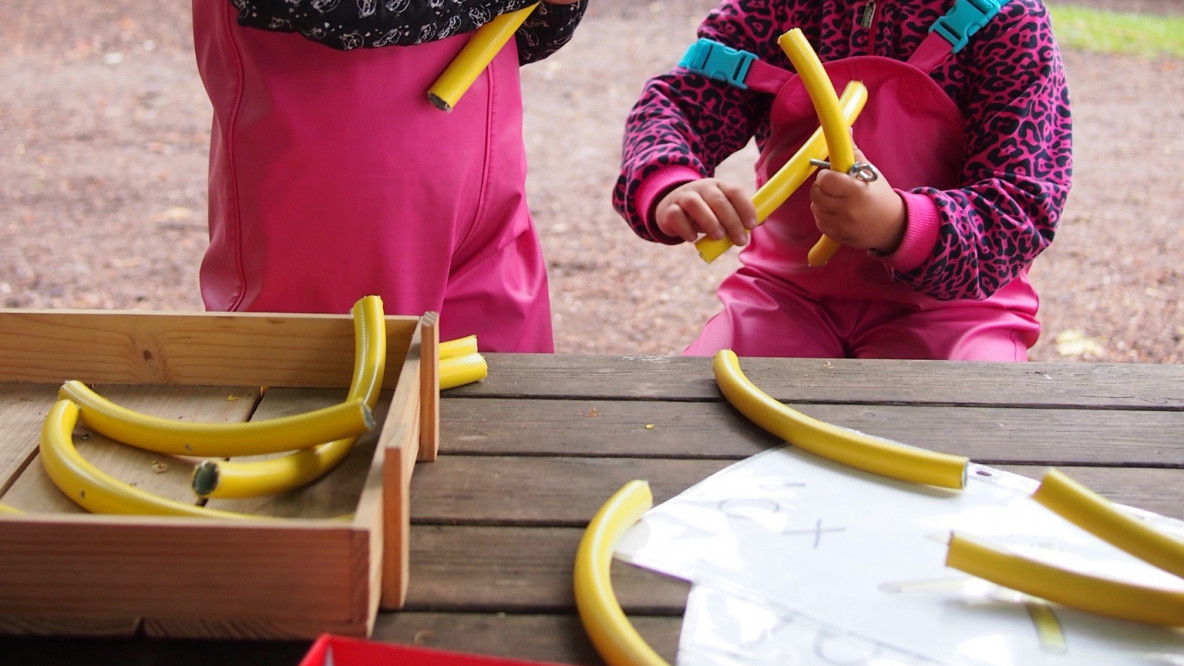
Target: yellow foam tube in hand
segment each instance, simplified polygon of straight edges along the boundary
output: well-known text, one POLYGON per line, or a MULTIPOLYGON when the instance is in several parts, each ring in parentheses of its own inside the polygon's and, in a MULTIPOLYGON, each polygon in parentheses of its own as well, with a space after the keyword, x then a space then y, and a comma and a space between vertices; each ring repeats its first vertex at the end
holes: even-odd
POLYGON ((833 461, 869 472, 905 481, 955 489, 964 488, 969 460, 965 457, 939 453, 906 445, 814 419, 783 404, 769 396, 749 381, 740 369, 738 358, 732 350, 720 350, 713 359, 713 370, 716 382, 726 399, 742 414, 767 431, 786 440, 792 445, 833 461))
POLYGON ((174 455, 195 456, 232 456, 265 454, 309 447, 333 439, 361 434, 375 426, 370 410, 363 400, 357 399, 300 414, 268 420, 231 423, 198 423, 160 418, 127 409, 104 398, 79 381, 71 379, 60 388, 58 397, 78 404, 83 422, 93 430, 114 440, 146 450, 174 455))
MULTIPOLYGON (((809 162, 813 159, 823 160, 829 156, 823 130, 820 126, 785 164, 756 191, 752 200, 757 212, 757 223, 761 224, 796 191, 817 168, 809 162)), ((844 123, 849 127, 856 119, 867 102, 867 90, 862 82, 852 81, 847 84, 839 101, 841 115, 844 123)), ((700 257, 709 264, 734 245, 726 236, 720 239, 702 238, 695 242, 700 257)))
POLYGON ((631 481, 615 493, 599 510, 590 522, 578 547, 573 574, 575 596, 580 619, 593 644, 604 661, 610 666, 666 666, 666 662, 640 637, 620 607, 612 588, 611 567, 616 542, 629 530, 652 505, 652 495, 645 481, 631 481))
POLYGON ((949 566, 1008 588, 1062 605, 1102 615, 1126 620, 1177 627, 1184 626, 1184 592, 1120 582, 1070 571, 996 548, 984 542, 955 533, 951 536, 946 562, 949 566))
MULTIPOLYGON (((854 163, 854 150, 850 132, 850 124, 844 122, 834 88, 819 59, 800 29, 794 28, 780 37, 778 43, 789 58, 803 81, 820 122, 830 156, 831 169, 845 173, 849 171, 854 163)), ((808 253, 809 266, 821 266, 828 262, 841 245, 824 235, 808 253)))
POLYGON ((1184 542, 1157 530, 1147 523, 1121 510, 1112 503, 1055 469, 1050 469, 1032 496, 1034 500, 1080 528, 1150 564, 1180 577, 1184 577, 1184 542))
POLYGON ((80 410, 77 404, 66 398, 54 403, 47 414, 41 433, 40 459, 48 475, 57 487, 72 501, 91 513, 176 516, 259 520, 259 516, 209 509, 160 497, 113 478, 92 465, 79 454, 72 441, 72 432, 77 422, 80 410))
MULTIPOLYGON (((241 498, 265 496, 287 491, 306 484, 322 476, 341 462, 356 443, 357 437, 351 436, 330 441, 265 460, 243 461, 206 460, 197 466, 191 478, 192 487, 197 496, 213 498, 241 498)), ((376 406, 383 382, 387 352, 385 321, 382 300, 377 296, 367 296, 356 302, 352 309, 355 338, 355 357, 353 374, 346 401, 360 399, 371 409, 376 406)))
POLYGON ((537 6, 536 3, 519 10, 499 15, 476 30, 470 39, 428 90, 428 97, 432 104, 443 111, 450 111, 537 6))

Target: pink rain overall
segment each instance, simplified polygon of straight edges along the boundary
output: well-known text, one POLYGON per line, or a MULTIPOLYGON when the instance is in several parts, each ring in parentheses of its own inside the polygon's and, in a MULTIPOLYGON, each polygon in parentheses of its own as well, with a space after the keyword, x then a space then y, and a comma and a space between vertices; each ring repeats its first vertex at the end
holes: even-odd
POLYGON ((203 301, 210 310, 347 313, 356 300, 372 293, 382 297, 387 314, 415 315, 438 310, 442 340, 476 334, 483 351, 549 352, 553 350, 548 285, 537 236, 525 198, 526 168, 518 62, 513 42, 506 46, 450 113, 431 106, 425 92, 469 37, 465 35, 415 46, 337 51, 296 34, 241 28, 235 22, 236 10, 226 0, 193 1, 195 45, 199 70, 214 109, 209 172, 210 243, 199 271, 203 301))
MULTIPOLYGON (((865 251, 842 247, 824 267, 809 267, 805 256, 820 236, 809 208, 810 178, 752 234, 750 244, 739 254, 742 266, 722 283, 717 293, 725 308, 707 323, 700 335, 683 353, 707 356, 727 347, 742 356, 897 358, 1007 361, 1027 361, 1027 349, 1038 339, 1037 298, 1024 273, 984 301, 939 301, 892 280, 888 269, 865 251)), ((908 63, 878 56, 851 57, 824 64, 837 92, 851 80, 862 81, 868 90, 868 102, 853 126, 854 143, 898 191, 927 186, 942 189, 957 188, 965 141, 962 112, 927 73, 949 55, 949 46, 934 34, 908 63)), ((776 93, 771 119, 773 133, 757 165, 758 184, 766 181, 820 125, 811 102, 798 76, 762 63, 760 77, 749 76, 748 87, 776 93)))

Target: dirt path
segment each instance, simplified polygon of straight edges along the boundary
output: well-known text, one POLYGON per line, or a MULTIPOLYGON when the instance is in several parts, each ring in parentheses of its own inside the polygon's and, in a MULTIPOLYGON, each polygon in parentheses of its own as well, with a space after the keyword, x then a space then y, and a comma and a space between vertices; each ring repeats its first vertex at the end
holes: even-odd
MULTIPOLYGON (((194 67, 187 2, 160 3, 146 16, 143 3, 127 0, 78 3, 61 0, 8 0, 0 5, 0 146, 0 307, 200 310, 195 274, 204 244, 205 171, 209 108, 194 67)), ((675 63, 713 0, 669 0, 647 3, 595 0, 574 41, 552 59, 523 69, 531 166, 529 193, 550 265, 558 352, 676 354, 715 310, 714 287, 734 265, 734 255, 704 267, 689 246, 672 248, 640 242, 612 211, 608 197, 616 172, 622 122, 645 77, 675 63)), ((1033 358, 1184 363, 1184 235, 1177 232, 1184 215, 1184 193, 1175 164, 1184 157, 1184 62, 1066 53, 1075 121, 1075 184, 1058 238, 1032 271, 1041 296, 1045 332, 1033 358)), ((1184 14, 1179 0, 1082 0, 1079 5, 1184 14)), ((751 148, 733 157, 722 172, 750 182, 751 148)))

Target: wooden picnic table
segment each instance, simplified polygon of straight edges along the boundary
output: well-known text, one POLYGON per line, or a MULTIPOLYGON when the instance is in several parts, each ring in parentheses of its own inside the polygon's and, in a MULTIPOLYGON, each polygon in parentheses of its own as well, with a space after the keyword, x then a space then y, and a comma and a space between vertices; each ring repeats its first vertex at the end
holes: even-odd
MULTIPOLYGON (((572 588, 572 564, 587 522, 614 493, 632 479, 648 480, 657 505, 729 465, 784 443, 751 424, 720 397, 708 358, 488 354, 489 374, 484 381, 444 392, 441 404, 441 448, 437 461, 418 464, 412 478, 410 587, 403 610, 379 613, 371 639, 465 652, 571 664, 601 663, 577 616, 572 588)), ((964 455, 976 462, 1035 478, 1054 465, 1109 499, 1184 520, 1184 365, 1061 363, 992 364, 943 362, 741 358, 741 367, 753 382, 774 397, 815 418, 933 450, 964 455)), ((308 642, 201 641, 111 639, 2 638, 0 650, 37 651, 42 664, 68 657, 76 664, 91 663, 103 649, 143 663, 207 663, 213 654, 224 664, 297 663, 308 642)), ((673 663, 688 584, 618 562, 612 569, 616 595, 640 634, 666 659, 673 663)))

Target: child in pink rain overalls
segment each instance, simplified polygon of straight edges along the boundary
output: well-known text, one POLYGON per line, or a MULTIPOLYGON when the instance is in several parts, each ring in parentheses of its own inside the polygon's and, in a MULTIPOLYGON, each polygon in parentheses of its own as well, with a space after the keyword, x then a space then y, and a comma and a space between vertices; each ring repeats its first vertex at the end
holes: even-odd
POLYGON ((616 208, 642 238, 672 245, 704 235, 741 244, 740 267, 718 287, 723 308, 684 353, 707 356, 727 347, 742 356, 835 357, 1023 361, 1039 336, 1038 299, 1026 276, 1032 261, 1051 243, 1071 182, 1071 124, 1064 72, 1046 8, 1037 0, 724 0, 700 25, 700 39, 674 71, 651 78, 627 121, 621 174, 612 197, 616 208), (758 184, 770 178, 819 125, 812 103, 776 40, 791 28, 801 28, 839 92, 853 79, 865 83, 869 101, 852 127, 857 159, 876 168, 862 171, 867 178, 822 169, 759 226, 749 190, 711 177, 716 166, 754 137, 761 152, 757 165, 758 184), (824 266, 809 267, 806 256, 822 232, 844 245, 824 266))
POLYGON ((240 0, 193 0, 196 61, 214 110, 210 155, 209 198, 210 243, 199 271, 203 301, 210 310, 347 313, 357 299, 373 293, 382 297, 387 314, 440 313, 440 337, 446 339, 476 334, 484 351, 552 352, 553 348, 548 286, 536 231, 525 198, 526 167, 518 65, 546 57, 568 41, 584 11, 584 2, 557 0, 540 6, 449 113, 430 104, 426 91, 478 27, 498 14, 529 6, 534 0, 494 0, 477 9, 451 2, 412 0, 398 3, 240 0))

